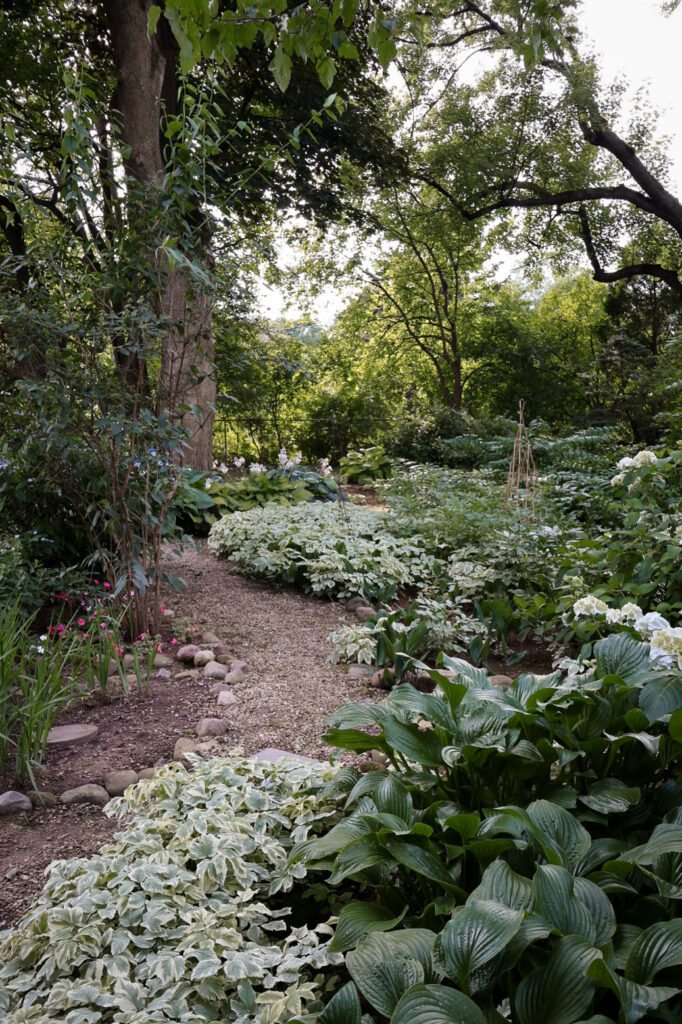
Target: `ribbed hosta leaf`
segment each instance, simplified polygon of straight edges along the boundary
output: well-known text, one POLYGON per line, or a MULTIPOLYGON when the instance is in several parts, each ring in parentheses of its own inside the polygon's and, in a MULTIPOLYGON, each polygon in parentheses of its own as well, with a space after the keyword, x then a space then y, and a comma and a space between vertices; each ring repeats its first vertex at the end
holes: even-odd
POLYGON ((398 1001, 407 990, 421 981, 430 980, 433 972, 431 951, 435 940, 435 934, 425 929, 406 929, 388 934, 374 933, 362 940, 358 947, 347 955, 347 965, 352 978, 360 991, 374 1009, 388 1017, 392 1014, 398 1001))
POLYGON ((546 965, 537 968, 523 978, 517 990, 514 1000, 513 1024, 573 1024, 588 1008, 592 998, 594 986, 586 977, 586 971, 591 962, 601 955, 588 941, 576 936, 568 936, 559 941, 546 965))
POLYGON ((593 810, 603 814, 616 813, 623 813, 640 800, 641 792, 638 787, 628 787, 620 780, 616 778, 605 778, 597 781, 591 786, 588 794, 579 798, 581 802, 593 810))
POLYGON ((374 903, 360 902, 353 902, 344 907, 340 912, 339 919, 334 937, 329 947, 332 952, 343 952, 356 947, 361 939, 368 933, 378 931, 388 931, 396 927, 404 917, 407 907, 397 916, 383 906, 374 903))
POLYGON ((360 1001, 356 987, 353 983, 349 982, 340 989, 329 1002, 318 1019, 318 1024, 361 1024, 362 1012, 360 1001))
POLYGON ((594 944, 596 936, 596 926, 588 909, 575 893, 573 877, 563 868, 557 865, 539 865, 534 878, 537 895, 536 911, 554 928, 564 935, 579 935, 594 944))
POLYGON ((408 991, 400 1000, 391 1019, 391 1024, 486 1024, 486 1019, 479 1007, 469 998, 460 992, 444 986, 420 984, 408 991))
POLYGON ((649 670, 649 645, 645 643, 638 643, 626 633, 615 633, 604 639, 600 640, 595 644, 594 653, 596 664, 596 673, 599 678, 609 675, 616 675, 628 683, 634 682, 649 670))
MULTIPOLYGON (((682 918, 654 924, 639 935, 632 946, 625 965, 625 978, 639 984, 648 985, 659 971, 671 966, 682 966, 682 918)), ((682 974, 680 986, 682 990, 682 974)))
POLYGON ((536 898, 535 889, 532 881, 513 871, 505 861, 499 860, 492 863, 485 871, 479 885, 471 894, 472 899, 494 901, 513 910, 531 911, 534 907, 536 898))
POLYGON ((436 941, 435 949, 439 962, 445 966, 450 977, 457 981, 463 990, 471 991, 471 975, 503 950, 520 928, 523 918, 523 910, 513 910, 494 901, 470 901, 463 909, 455 911, 453 918, 448 922, 436 941))

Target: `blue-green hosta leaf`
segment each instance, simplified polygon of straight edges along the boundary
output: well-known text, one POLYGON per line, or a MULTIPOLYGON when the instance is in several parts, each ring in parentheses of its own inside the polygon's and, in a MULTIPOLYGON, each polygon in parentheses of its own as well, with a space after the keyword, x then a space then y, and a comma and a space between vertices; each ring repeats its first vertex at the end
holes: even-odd
MULTIPOLYGON (((627 980, 644 985, 649 985, 659 970, 674 966, 682 966, 682 918, 656 923, 645 930, 637 937, 630 951, 625 966, 625 976, 627 980)), ((682 976, 680 988, 682 991, 682 976)))
POLYGON ((458 887, 443 865, 434 854, 413 843, 406 842, 400 839, 386 840, 386 847, 394 859, 403 866, 438 883, 447 889, 454 890, 458 887))
POLYGON ((588 795, 578 797, 589 808, 602 814, 617 813, 622 813, 638 802, 642 794, 638 787, 628 787, 620 780, 616 778, 605 778, 597 781, 591 786, 588 795))
POLYGON ((347 954, 346 960, 351 977, 362 994, 374 1008, 389 1018, 401 996, 413 985, 425 980, 431 980, 433 974, 432 951, 435 935, 427 929, 406 929, 386 934, 374 932, 363 939, 356 949, 347 954))
POLYGON ((650 870, 639 868, 654 881, 660 893, 667 899, 682 900, 682 853, 667 853, 655 860, 650 870))
POLYGON ((514 872, 504 860, 497 860, 487 867, 483 874, 480 885, 471 893, 471 899, 493 901, 514 910, 532 911, 535 905, 536 897, 535 888, 531 880, 514 872))
POLYGON ((537 968, 523 978, 514 997, 514 1024, 572 1024, 587 1010, 592 998, 594 986, 586 977, 586 971, 593 960, 601 955, 587 940, 577 936, 567 936, 559 941, 546 964, 537 968))
POLYGON ((395 774, 384 772, 382 778, 373 791, 373 798, 378 810, 396 816, 408 825, 414 820, 414 814, 412 798, 409 792, 395 774))
POLYGON ((507 945, 520 928, 523 918, 523 910, 514 910, 492 901, 470 900, 465 907, 456 911, 436 940, 434 955, 438 957, 439 964, 445 967, 447 975, 457 982, 465 992, 472 992, 471 975, 499 954, 507 945))
POLYGON ((339 919, 334 936, 328 949, 333 952, 345 952, 356 947, 361 939, 368 933, 376 931, 389 931, 397 927, 408 909, 406 905, 398 916, 378 903, 354 902, 344 906, 339 915, 339 919))
POLYGON ((345 729, 337 728, 331 728, 324 735, 325 741, 332 746, 360 753, 368 752, 374 749, 385 749, 380 737, 370 735, 360 730, 349 728, 345 729))
MULTIPOLYGON (((384 733, 385 739, 389 746, 398 751, 410 760, 426 767, 438 767, 442 764, 441 751, 441 742, 433 732, 425 731, 420 731, 416 725, 407 725, 399 722, 394 719, 388 719, 384 724, 384 733)), ((368 737, 376 747, 377 743, 377 737, 368 737)))
POLYGON ((588 850, 575 867, 575 874, 580 875, 588 875, 606 861, 615 859, 627 847, 624 841, 611 837, 597 839, 593 842, 588 850))
POLYGON ((481 821, 480 815, 477 813, 451 814, 444 818, 441 816, 439 808, 438 820, 444 828, 450 828, 458 832, 464 840, 471 839, 477 834, 481 821))
POLYGON ((660 1005, 679 993, 679 988, 645 986, 626 979, 608 967, 602 959, 596 959, 587 967, 587 973, 590 978, 596 980, 599 984, 612 990, 617 996, 622 1008, 622 1020, 627 1024, 634 1024, 647 1015, 650 1011, 658 1009, 660 1005))
POLYGON ((678 676, 663 676, 662 678, 652 680, 645 685, 640 694, 639 704, 651 724, 682 708, 682 679, 678 676))
POLYGON ((604 946, 614 935, 617 925, 615 912, 611 903, 604 891, 590 880, 576 876, 573 880, 575 894, 588 909, 592 917, 596 932, 594 944, 599 947, 604 946))
POLYGON ((368 868, 386 864, 386 852, 374 836, 366 836, 355 840, 349 844, 337 855, 333 872, 329 877, 330 884, 335 885, 345 878, 353 875, 360 874, 368 868))
POLYGON ((513 683, 508 692, 512 692, 524 707, 534 710, 539 700, 545 700, 552 695, 561 681, 561 672, 557 671, 548 675, 522 674, 513 683))
POLYGON ((331 999, 318 1019, 318 1024, 361 1024, 362 1016, 362 1010, 356 986, 352 982, 348 982, 331 999))
POLYGON ((376 769, 360 776, 350 791, 346 801, 345 808, 350 807, 354 802, 362 797, 373 793, 375 788, 384 778, 386 773, 384 769, 380 770, 376 769))
POLYGON ((475 667, 461 659, 451 657, 444 654, 442 656, 442 663, 445 668, 455 673, 455 683, 465 683, 467 687, 490 688, 487 670, 475 667))
POLYGON ((534 879, 537 896, 536 910, 549 924, 563 935, 579 935, 594 945, 596 935, 596 926, 588 909, 576 894, 574 887, 574 879, 566 869, 560 866, 551 864, 538 866, 534 879))
POLYGON ((486 1024, 486 1019, 479 1007, 468 997, 454 989, 439 985, 419 984, 408 991, 400 1000, 391 1019, 391 1024, 486 1024))
POLYGON ((402 709, 410 712, 412 716, 419 715, 424 719, 430 721, 448 731, 454 731, 456 724, 450 712, 449 706, 443 699, 432 694, 426 694, 419 691, 410 684, 400 684, 391 691, 385 702, 388 705, 402 709))
POLYGON ((682 825, 664 823, 657 826, 647 842, 637 847, 631 849, 621 854, 618 859, 627 863, 647 866, 653 864, 656 859, 668 853, 682 853, 682 825))
POLYGON ((590 848, 591 838, 586 829, 566 809, 541 799, 530 804, 526 810, 535 830, 535 836, 542 845, 548 858, 554 860, 550 855, 551 850, 558 852, 562 864, 572 870, 590 848))
POLYGON ((625 633, 615 633, 604 639, 597 641, 594 647, 594 653, 596 664, 596 673, 598 677, 602 678, 608 675, 616 675, 628 683, 633 683, 649 671, 649 645, 645 643, 639 643, 625 633))

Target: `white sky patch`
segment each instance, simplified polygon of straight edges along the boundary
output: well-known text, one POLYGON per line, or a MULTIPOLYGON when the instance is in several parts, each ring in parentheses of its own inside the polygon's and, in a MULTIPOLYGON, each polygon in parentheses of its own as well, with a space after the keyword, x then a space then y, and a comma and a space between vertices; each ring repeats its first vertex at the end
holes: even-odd
MULTIPOLYGON (((616 78, 624 78, 629 85, 624 105, 627 116, 628 103, 645 83, 648 87, 650 103, 659 115, 658 132, 670 140, 669 156, 672 168, 671 183, 678 198, 682 193, 682 8, 665 18, 660 10, 660 0, 584 0, 578 20, 586 37, 595 47, 605 87, 616 78)), ((262 282, 259 289, 260 314, 270 319, 301 316, 305 311, 295 304, 286 309, 291 296, 262 282)), ((326 327, 330 326, 349 298, 350 293, 328 288, 319 293, 309 312, 315 321, 326 327)), ((295 261, 294 250, 282 244, 279 261, 283 268, 292 266, 295 261)))

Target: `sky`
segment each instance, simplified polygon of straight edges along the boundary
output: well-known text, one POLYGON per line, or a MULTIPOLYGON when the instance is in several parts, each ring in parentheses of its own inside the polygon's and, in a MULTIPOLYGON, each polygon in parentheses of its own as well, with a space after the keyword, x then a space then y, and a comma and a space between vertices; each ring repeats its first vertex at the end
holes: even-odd
MULTIPOLYGON (((670 155, 673 171, 672 182, 678 196, 682 193, 682 8, 667 18, 660 13, 660 0, 583 0, 580 22, 583 31, 595 48, 605 83, 622 76, 629 86, 626 96, 632 96, 643 85, 647 84, 651 104, 659 112, 660 133, 670 138, 670 155)), ((325 326, 329 326, 348 298, 330 289, 321 293, 310 312, 314 320, 325 326)), ((286 310, 286 295, 263 284, 260 289, 261 313, 270 319, 284 315, 295 317, 304 312, 296 307, 286 310)), ((284 266, 294 255, 282 247, 281 262, 284 266)))

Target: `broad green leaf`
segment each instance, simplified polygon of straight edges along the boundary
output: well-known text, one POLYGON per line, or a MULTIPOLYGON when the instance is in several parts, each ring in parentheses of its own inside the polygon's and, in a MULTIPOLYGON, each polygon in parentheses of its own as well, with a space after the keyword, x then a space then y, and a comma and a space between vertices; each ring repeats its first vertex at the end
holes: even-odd
POLYGON ((331 999, 318 1019, 318 1024, 361 1024, 362 1012, 360 1001, 356 987, 352 982, 348 982, 331 999))
POLYGON ((623 813, 640 800, 641 792, 639 788, 626 786, 622 781, 616 778, 605 778, 597 781, 591 786, 588 795, 578 797, 589 808, 602 814, 617 813, 623 813))
POLYGON ((419 984, 408 991, 400 1000, 391 1019, 391 1024, 486 1024, 486 1019, 479 1007, 467 996, 453 989, 438 985, 419 984))
MULTIPOLYGON (((625 965, 625 976, 627 980, 644 985, 649 985, 658 971, 673 966, 682 966, 682 917, 674 920, 654 924, 641 933, 632 946, 625 965)), ((682 990, 682 977, 680 987, 682 990)))
POLYGON ((354 902, 344 906, 339 915, 339 919, 334 936, 329 947, 331 952, 345 952, 356 947, 365 934, 376 931, 388 931, 397 927, 407 911, 406 906, 398 916, 378 903, 354 902))
POLYGON ((682 679, 678 676, 665 676, 660 679, 655 679, 647 683, 641 691, 639 703, 641 708, 646 715, 650 723, 654 723, 664 717, 682 708, 682 679))
MULTIPOLYGON (((390 718, 384 724, 384 735, 387 743, 410 760, 427 767, 438 767, 442 764, 441 753, 441 742, 433 732, 425 731, 420 731, 416 725, 406 725, 390 718)), ((368 737, 374 740, 375 747, 377 738, 368 737)))
POLYGON ((622 1008, 622 1020, 627 1024, 635 1024, 652 1010, 656 1010, 661 1004, 679 993, 679 988, 657 987, 641 985, 626 979, 622 977, 613 970, 601 959, 595 959, 587 968, 588 977, 597 981, 601 985, 611 989, 618 997, 622 1008))
POLYGON ((346 961, 351 976, 361 993, 376 1010, 389 1018, 401 996, 410 988, 421 981, 429 980, 433 970, 431 952, 435 938, 434 933, 424 929, 406 929, 386 934, 374 933, 363 939, 357 948, 347 954, 346 961))
POLYGON ((549 847, 556 849, 561 855, 565 866, 572 869, 589 850, 591 843, 591 836, 572 814, 563 808, 544 800, 532 802, 527 809, 527 814, 535 828, 535 834, 545 850, 549 847))
POLYGON ((513 910, 532 911, 536 900, 535 888, 531 880, 514 872, 504 860, 497 860, 486 868, 479 885, 471 894, 471 899, 479 900, 494 901, 513 910))
POLYGON ((576 876, 573 880, 575 894, 587 908, 592 917, 596 932, 594 943, 597 947, 602 947, 613 937, 617 925, 615 912, 610 900, 602 889, 590 880, 576 876))
POLYGON ((470 900, 464 908, 456 910, 453 916, 436 940, 435 951, 441 964, 445 966, 448 974, 466 992, 472 992, 471 975, 501 952, 520 928, 523 918, 523 910, 512 910, 504 905, 488 901, 470 900))
POLYGON ((649 645, 645 643, 639 643, 625 633, 615 633, 604 639, 597 641, 594 647, 597 676, 602 678, 608 675, 616 675, 628 683, 633 683, 649 670, 649 645))
POLYGON ((682 743, 682 709, 677 709, 672 715, 668 725, 670 736, 678 742, 682 743))
POLYGON ((652 865, 657 858, 667 853, 682 853, 682 826, 664 823, 656 827, 650 838, 646 843, 622 853, 618 859, 627 863, 634 863, 640 865, 652 865))
POLYGON ((536 911, 563 935, 579 935, 594 944, 596 934, 596 927, 589 910, 575 893, 573 878, 565 868, 551 864, 538 866, 534 879, 537 896, 536 911))
POLYGON ((403 866, 440 884, 449 889, 457 889, 458 887, 445 868, 434 854, 413 843, 406 842, 400 839, 386 840, 386 847, 394 859, 403 866))
POLYGON ((396 816, 407 824, 412 823, 414 816, 412 798, 409 792, 395 774, 383 772, 383 777, 373 791, 373 799, 379 811, 386 812, 396 816))
POLYGON ((568 936, 559 941, 546 964, 532 971, 522 979, 514 997, 514 1024, 573 1024, 585 1011, 591 1002, 594 986, 586 977, 586 971, 591 962, 601 954, 586 940, 577 936, 568 936))

